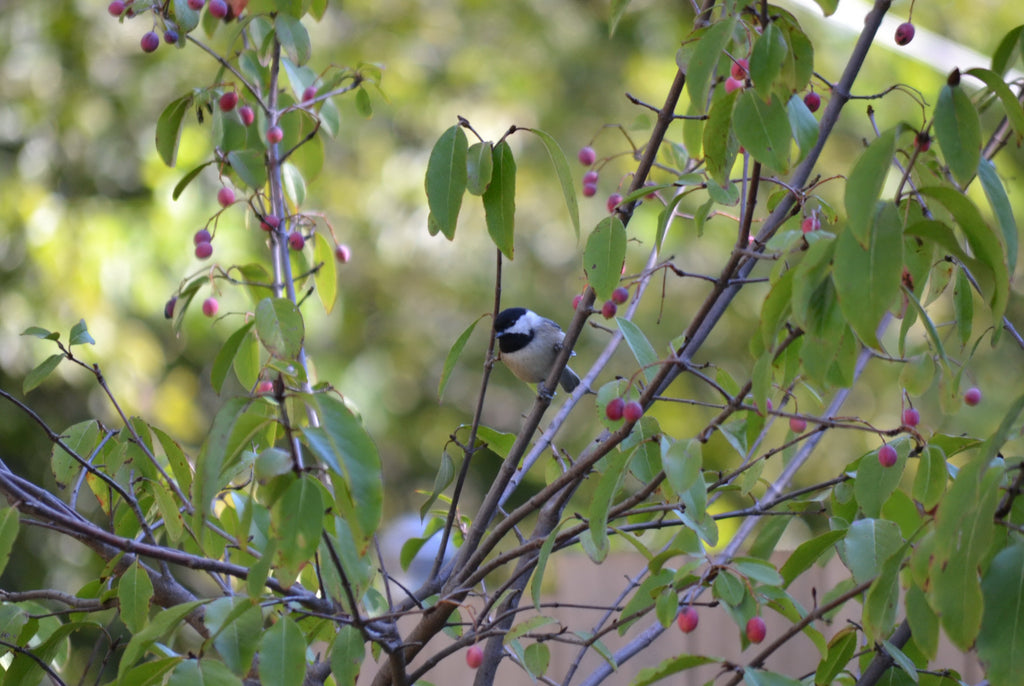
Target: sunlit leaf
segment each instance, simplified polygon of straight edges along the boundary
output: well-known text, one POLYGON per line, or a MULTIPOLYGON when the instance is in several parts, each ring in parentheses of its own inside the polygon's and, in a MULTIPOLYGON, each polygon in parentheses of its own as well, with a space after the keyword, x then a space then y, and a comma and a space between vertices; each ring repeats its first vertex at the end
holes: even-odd
POLYGON ((845 189, 844 203, 849 222, 847 227, 862 246, 868 246, 872 222, 876 212, 876 205, 878 201, 891 164, 894 151, 897 129, 889 129, 876 138, 858 159, 848 177, 845 189))
POLYGON ((557 141, 549 134, 539 129, 532 129, 530 131, 539 137, 544 145, 555 168, 556 173, 577 240, 580 235, 580 225, 578 201, 567 159, 557 141))
POLYGON ((791 132, 788 114, 785 105, 776 98, 767 103, 757 94, 749 90, 745 90, 738 98, 733 117, 733 123, 738 140, 753 157, 766 166, 777 171, 786 171, 788 167, 788 158, 791 132))
POLYGON ((505 257, 511 260, 514 255, 516 165, 511 149, 507 141, 500 141, 492 151, 493 169, 490 182, 482 197, 487 227, 492 240, 505 257))
POLYGON ((946 163, 956 180, 963 186, 974 176, 981 158, 981 138, 980 119, 977 111, 969 96, 960 85, 951 86, 947 83, 941 89, 935 109, 934 120, 935 133, 946 163))
POLYGON ((600 221, 588 238, 583 258, 583 265, 590 284, 595 291, 598 300, 608 300, 619 282, 626 251, 626 229, 616 214, 600 221))
POLYGON ((425 180, 425 184, 429 210, 433 224, 429 227, 432 235, 439 230, 449 240, 453 239, 463 196, 467 186, 467 162, 468 142, 465 134, 460 125, 455 125, 446 130, 439 138, 432 149, 428 162, 425 180))

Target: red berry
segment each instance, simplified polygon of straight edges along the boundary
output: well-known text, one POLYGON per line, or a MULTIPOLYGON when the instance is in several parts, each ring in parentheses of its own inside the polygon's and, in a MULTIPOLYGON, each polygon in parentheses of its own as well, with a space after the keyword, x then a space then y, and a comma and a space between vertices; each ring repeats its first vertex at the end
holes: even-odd
POLYGON ((317 89, 314 85, 310 85, 303 90, 302 97, 302 102, 307 102, 312 101, 316 97, 317 93, 317 89))
POLYGON ((108 13, 115 17, 119 17, 124 11, 125 7, 125 3, 120 0, 115 0, 108 5, 108 13))
POLYGON ((204 4, 205 0, 188 0, 187 4, 190 9, 197 11, 201 10, 204 4))
POLYGON ((208 297, 202 304, 202 310, 205 316, 212 317, 216 314, 219 308, 219 304, 216 298, 212 297, 208 297))
POLYGON ((620 397, 616 397, 608 402, 605 409, 607 418, 612 421, 619 421, 623 416, 625 405, 624 399, 620 397))
POLYGON ((273 230, 277 228, 280 224, 280 219, 274 215, 267 215, 262 219, 260 223, 263 230, 268 232, 273 230))
POLYGON ((211 242, 203 241, 205 242, 200 242, 195 245, 195 256, 200 259, 208 259, 212 254, 213 250, 211 242))
POLYGON ((756 616, 747 621, 746 628, 746 638, 752 643, 757 644, 762 642, 766 636, 766 626, 764 620, 758 616, 756 616))
POLYGON ((918 425, 920 421, 920 415, 918 410, 911 407, 903 410, 902 419, 904 425, 910 427, 914 427, 918 425))
POLYGON ((246 126, 248 126, 252 124, 255 118, 255 114, 251 107, 247 106, 244 106, 239 109, 239 115, 243 124, 246 126))
POLYGON ((637 401, 629 401, 625 406, 623 415, 627 421, 632 422, 638 421, 643 415, 644 411, 642 405, 637 401))
POLYGON ((483 662, 484 655, 482 649, 477 645, 472 645, 467 649, 466 656, 466 664, 472 669, 477 669, 483 662))
POLYGON ((224 18, 228 12, 228 6, 225 0, 210 0, 208 10, 211 15, 217 18, 224 18))
POLYGON ((199 243, 206 242, 208 243, 212 241, 212 237, 209 231, 205 228, 197 231, 194 236, 194 245, 198 245, 199 243))
POLYGON ((273 392, 273 382, 269 380, 263 380, 259 382, 257 387, 256 392, 260 394, 267 394, 273 392))
POLYGON ((728 94, 736 90, 744 87, 744 82, 734 78, 730 77, 725 80, 725 89, 728 94))
POLYGON ((238 94, 234 91, 228 91, 221 95, 219 99, 219 108, 224 112, 229 112, 234 109, 238 102, 238 94))
POLYGON ((818 230, 820 227, 820 221, 816 216, 812 215, 803 219, 801 223, 801 229, 803 233, 807 233, 818 230))
POLYGON ((218 202, 223 207, 227 207, 234 203, 235 199, 234 191, 230 188, 225 186, 220 188, 217 195, 218 202))
POLYGON ((813 91, 804 96, 804 103, 811 112, 815 112, 819 109, 821 102, 820 95, 813 91))
POLYGON ((591 166, 596 160, 596 153, 592 146, 586 146, 581 148, 578 154, 578 159, 581 164, 585 166, 591 166))
POLYGON ((680 613, 677 618, 677 623, 680 630, 684 633, 690 633, 695 630, 699 622, 699 613, 691 606, 686 606, 680 613))
POLYGON ((597 185, 595 184, 583 183, 583 193, 585 197, 593 197, 597 192, 597 185))
POLYGON ((164 315, 166 319, 172 319, 174 314, 175 305, 178 297, 174 296, 169 299, 165 305, 164 311, 164 315))
POLYGON ((807 423, 804 419, 796 417, 790 417, 789 420, 789 426, 791 430, 795 433, 800 434, 804 432, 807 427, 807 423))
POLYGON ((573 298, 572 305, 574 311, 578 309, 579 305, 583 298, 583 294, 578 294, 573 298))
POLYGON ((982 395, 980 389, 973 387, 964 393, 964 402, 969 406, 975 406, 980 403, 982 395))
POLYGON ((583 177, 583 184, 592 184, 596 185, 599 177, 599 171, 591 169, 586 172, 583 177))
POLYGON ((347 263, 351 258, 351 253, 350 249, 347 245, 341 244, 335 248, 335 256, 337 260, 342 263, 347 263))
POLYGON ((732 63, 730 71, 731 78, 742 81, 746 78, 749 72, 749 61, 746 59, 740 59, 732 63))
POLYGON ((158 35, 153 31, 149 31, 143 35, 140 41, 140 45, 143 51, 147 53, 150 53, 154 51, 159 47, 160 39, 158 35))
POLYGON ((895 34, 895 41, 897 45, 904 46, 911 42, 915 35, 915 26, 910 22, 904 22, 897 27, 895 34))
POLYGON ((611 300, 618 305, 626 303, 629 298, 629 290, 625 287, 619 286, 612 292, 611 300))
POLYGON ((622 201, 622 195, 618 193, 614 193, 609 196, 607 203, 607 208, 609 213, 613 213, 622 201))
POLYGON ((275 144, 279 142, 283 139, 283 132, 281 128, 277 126, 274 126, 268 129, 266 136, 267 141, 272 144, 275 144))
POLYGON ((885 444, 878 450, 878 462, 884 467, 892 467, 897 461, 897 451, 889 444, 885 444))
POLYGON ((915 144, 921 152, 927 152, 929 149, 931 140, 929 135, 925 132, 919 132, 915 137, 915 144))
POLYGON ((288 237, 289 244, 292 250, 298 251, 303 249, 305 240, 302 234, 297 231, 292 231, 288 237))
POLYGON ((617 310, 617 305, 609 299, 603 304, 601 312, 603 316, 607 319, 615 317, 617 310))

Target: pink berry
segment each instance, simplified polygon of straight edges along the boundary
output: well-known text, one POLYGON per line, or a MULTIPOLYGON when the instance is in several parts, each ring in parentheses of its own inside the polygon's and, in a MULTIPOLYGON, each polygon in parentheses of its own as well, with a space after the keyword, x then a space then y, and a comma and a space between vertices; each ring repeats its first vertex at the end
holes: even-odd
POLYGON ((583 193, 585 197, 593 197, 597 192, 597 185, 593 184, 583 183, 583 193))
POLYGON ((190 9, 197 11, 201 10, 204 5, 205 0, 188 0, 187 4, 190 9))
POLYGON ((736 90, 744 87, 744 82, 740 80, 730 77, 725 80, 725 89, 728 94, 736 90))
POLYGON ((976 406, 980 403, 982 396, 980 389, 973 387, 964 393, 964 402, 969 406, 976 406))
POLYGON ((920 414, 918 410, 911 407, 903 410, 902 417, 902 421, 905 426, 912 427, 916 427, 920 421, 920 414))
POLYGON ((164 315, 166 319, 172 319, 174 314, 177 298, 176 296, 172 296, 165 305, 164 311, 164 315))
POLYGON ((623 415, 626 420, 630 422, 638 421, 643 415, 644 411, 642 406, 639 402, 634 400, 627 403, 624 408, 623 415))
POLYGON ((686 606, 680 613, 677 618, 677 623, 680 630, 684 633, 690 633, 695 630, 699 622, 699 613, 691 606, 686 606))
POLYGON ((259 394, 267 394, 273 392, 273 382, 269 380, 261 380, 258 385, 256 391, 259 394))
POLYGON ((895 41, 897 45, 904 46, 908 44, 913 40, 916 31, 914 25, 910 22, 904 22, 897 27, 895 34, 895 41))
POLYGON ((243 124, 246 126, 248 126, 252 124, 255 118, 255 114, 251 107, 247 106, 244 106, 239 109, 239 115, 243 124))
POLYGON ((758 616, 756 616, 747 621, 746 628, 746 637, 751 643, 758 644, 762 642, 766 636, 766 626, 764 620, 758 616))
POLYGON ((210 0, 208 10, 211 15, 217 18, 224 18, 228 12, 228 6, 225 0, 210 0))
POLYGON ((280 224, 280 219, 274 215, 267 215, 260 220, 261 228, 265 231, 271 231, 277 228, 280 224))
POLYGON ((608 403, 605 410, 607 418, 612 421, 618 421, 623 417, 625 405, 624 399, 620 397, 616 397, 611 400, 608 403))
POLYGON ((789 420, 789 426, 791 430, 795 433, 800 434, 804 432, 807 427, 807 423, 804 419, 796 417, 790 417, 789 420))
POLYGON ((220 96, 218 104, 222 112, 229 112, 234 109, 238 102, 238 94, 234 91, 228 91, 220 96))
POLYGON ((612 193, 609 197, 607 201, 607 208, 609 213, 613 213, 622 201, 622 195, 618 193, 612 193))
POLYGON ((804 96, 804 103, 811 112, 815 112, 819 109, 821 102, 820 95, 813 91, 804 96))
POLYGON ((196 258, 203 259, 207 259, 212 255, 213 249, 211 242, 204 241, 196 244, 194 250, 196 258))
POLYGON ((303 90, 302 97, 302 102, 307 102, 312 101, 316 97, 317 93, 317 89, 314 85, 310 85, 303 90))
POLYGON ((737 80, 741 81, 745 79, 749 72, 749 61, 746 59, 740 59, 732 63, 730 70, 731 77, 737 80))
POLYGON ((578 294, 573 298, 572 305, 574 311, 578 309, 579 305, 583 298, 583 294, 578 294))
POLYGON ((603 304, 601 312, 605 319, 609 319, 615 317, 617 312, 617 305, 609 299, 603 304))
POLYGON ((891 467, 897 463, 897 451, 889 444, 885 444, 878 450, 878 460, 881 465, 886 468, 891 467))
POLYGON ((477 645, 472 645, 467 649, 466 656, 466 662, 469 667, 474 670, 481 666, 484 657, 483 650, 477 645))
POLYGON ((335 256, 338 262, 343 263, 347 263, 351 258, 351 251, 348 246, 343 244, 339 244, 335 249, 335 256))
POLYGON ((599 171, 592 169, 586 172, 583 177, 583 184, 592 184, 596 185, 599 177, 599 171))
POLYGON ((303 249, 305 242, 303 235, 297 231, 292 231, 288 237, 289 244, 292 250, 299 251, 303 249))
POLYGON ((111 16, 118 17, 124 12, 125 7, 125 3, 120 0, 115 0, 108 5, 108 12, 111 16))
POLYGON ((195 246, 199 244, 199 243, 206 242, 208 243, 212 241, 212 237, 209 231, 205 228, 197 231, 194 235, 193 241, 195 246))
POLYGON ((801 229, 804 234, 815 231, 820 228, 820 221, 816 216, 812 215, 803 219, 801 223, 801 229))
POLYGON ((619 286, 612 292, 611 300, 618 305, 626 303, 629 298, 629 290, 625 287, 619 286))
POLYGON ((581 164, 585 166, 591 166, 596 160, 596 153, 592 146, 586 146, 581 148, 578 154, 578 159, 581 164))
POLYGON ((267 141, 272 144, 275 144, 279 142, 283 139, 283 132, 281 128, 277 126, 273 126, 268 129, 266 136, 267 141))
POLYGON ((208 297, 202 304, 202 310, 205 316, 212 317, 216 314, 219 308, 219 304, 216 298, 212 297, 208 297))
POLYGON ((140 41, 140 45, 142 50, 147 53, 150 53, 154 51, 159 47, 160 39, 158 35, 153 31, 149 31, 143 35, 140 41))
POLYGON ((223 207, 227 207, 234 203, 235 199, 234 191, 230 188, 225 186, 220 188, 217 195, 218 203, 223 207))

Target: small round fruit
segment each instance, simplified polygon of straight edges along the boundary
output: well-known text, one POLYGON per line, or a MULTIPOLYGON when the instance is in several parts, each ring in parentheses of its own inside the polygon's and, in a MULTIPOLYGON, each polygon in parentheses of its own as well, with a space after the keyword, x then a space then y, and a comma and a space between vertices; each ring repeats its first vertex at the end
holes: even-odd
POLYGON ((982 396, 980 389, 973 387, 964 392, 964 402, 970 407, 976 406, 980 403, 982 396))
POLYGON ((194 235, 193 241, 195 246, 203 242, 207 242, 208 243, 212 241, 212 237, 209 231, 205 228, 197 231, 194 235))
POLYGON ((916 409, 911 407, 903 410, 902 415, 902 421, 905 426, 912 427, 916 427, 920 421, 920 412, 916 409))
POLYGON ((172 319, 174 314, 177 298, 176 296, 172 296, 165 305, 164 311, 164 315, 166 319, 172 319))
POLYGON ((168 28, 164 33, 163 37, 165 42, 169 44, 176 44, 179 39, 179 35, 176 30, 168 28))
POLYGON ((280 219, 274 215, 267 215, 261 219, 260 224, 262 229, 269 232, 279 227, 280 223, 280 219))
POLYGON ((302 102, 307 102, 311 101, 316 98, 317 93, 317 89, 314 85, 310 85, 303 90, 302 97, 302 102))
POLYGON ((791 430, 795 433, 800 434, 804 432, 807 427, 807 423, 804 419, 797 417, 790 417, 789 420, 789 426, 791 430))
POLYGON ((897 451, 889 444, 885 444, 878 450, 878 460, 881 465, 886 468, 891 467, 897 463, 897 451))
POLYGON ((586 197, 593 197, 597 192, 597 184, 583 183, 583 195, 586 197))
POLYGON ((732 63, 730 71, 731 77, 741 81, 746 78, 749 72, 749 61, 746 59, 740 59, 732 63))
POLYGON ((632 422, 638 421, 643 415, 644 411, 642 406, 639 402, 634 400, 625 404, 623 415, 627 421, 632 422))
POLYGON ((746 628, 746 637, 751 643, 758 644, 762 642, 766 636, 766 626, 764 620, 758 616, 756 616, 747 621, 746 628))
POLYGON ((615 397, 606 404, 606 417, 612 421, 618 421, 623 417, 625 405, 624 399, 620 397, 615 397))
POLYGON ((618 305, 626 303, 629 298, 629 290, 625 287, 619 286, 612 292, 611 300, 618 305))
POLYGON ((115 0, 108 5, 108 12, 111 16, 118 17, 124 12, 125 8, 125 3, 121 0, 115 0))
POLYGON ((273 126, 268 129, 266 136, 267 141, 272 144, 275 144, 279 142, 283 139, 283 133, 282 129, 278 126, 273 126))
POLYGON ((216 18, 225 18, 228 12, 228 6, 225 0, 210 0, 208 8, 209 13, 216 18))
POLYGON ((583 177, 583 184, 592 184, 596 185, 599 178, 599 171, 592 169, 586 172, 583 177))
POLYGON ((248 106, 244 106, 239 109, 239 115, 242 122, 246 127, 252 124, 255 118, 255 114, 251 107, 248 106))
POLYGON ((205 3, 205 0, 187 0, 187 4, 190 9, 197 11, 201 10, 205 3))
POLYGON ((728 94, 736 90, 744 87, 744 82, 734 78, 730 77, 725 80, 725 89, 728 94))
POLYGON ((812 215, 804 218, 801 223, 801 229, 804 234, 815 231, 820 228, 820 221, 816 216, 812 215))
POLYGON ((235 108, 239 100, 237 92, 233 91, 228 91, 221 95, 218 102, 219 108, 224 112, 229 112, 235 108))
POLYGON ((686 606, 680 613, 677 618, 677 623, 680 630, 684 633, 690 633, 695 630, 699 622, 699 613, 691 606, 686 606))
POLYGON ((208 297, 202 304, 202 310, 205 316, 210 317, 215 316, 219 308, 219 304, 216 298, 212 297, 208 297))
POLYGON ((607 208, 609 213, 613 213, 622 201, 622 195, 618 193, 614 193, 609 196, 607 203, 607 208))
POLYGON ((151 53, 159 47, 160 39, 158 35, 153 31, 149 31, 143 35, 140 41, 140 45, 142 50, 147 53, 151 53))
POLYGON ((351 258, 351 250, 347 245, 339 244, 335 249, 335 256, 338 262, 343 263, 347 263, 351 258))
POLYGON ((202 259, 207 259, 212 255, 213 249, 212 244, 207 241, 196 243, 194 251, 197 258, 202 259))
POLYGON ((235 192, 230 188, 225 186, 220 188, 217 195, 218 202, 221 206, 226 208, 235 202, 235 192))
POLYGON ((908 44, 913 40, 916 31, 914 25, 910 22, 904 22, 897 27, 895 34, 895 41, 897 45, 904 46, 908 44))
POLYGON ((303 249, 305 242, 303 235, 297 231, 293 231, 289 234, 288 239, 289 245, 292 250, 299 251, 303 249))
POLYGON ((585 166, 591 166, 596 160, 596 152, 592 146, 586 146, 581 148, 578 154, 578 159, 581 164, 585 166))
POLYGON ((821 102, 820 95, 813 91, 804 96, 804 103, 811 112, 815 112, 819 109, 821 102))
POLYGON ((482 648, 477 645, 472 645, 467 649, 466 656, 466 664, 472 669, 476 669, 482 665, 484 656, 482 648))
POLYGON ((269 380, 261 380, 257 386, 256 392, 259 394, 270 394, 273 390, 273 382, 269 380))
POLYGON ((610 319, 616 316, 617 310, 617 305, 613 301, 609 300, 603 304, 601 312, 605 319, 610 319))
POLYGON ((574 311, 578 309, 579 305, 583 298, 583 294, 578 294, 573 298, 572 305, 574 311))

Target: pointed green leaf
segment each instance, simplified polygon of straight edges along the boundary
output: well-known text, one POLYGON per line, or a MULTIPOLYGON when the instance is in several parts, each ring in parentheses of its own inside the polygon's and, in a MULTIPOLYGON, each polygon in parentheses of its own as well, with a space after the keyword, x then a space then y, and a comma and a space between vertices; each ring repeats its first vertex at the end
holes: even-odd
POLYGON ((18 509, 8 507, 4 507, 0 509, 0 574, 2 574, 7 564, 14 542, 18 535, 20 522, 18 509))
POLYGON ((755 159, 771 169, 782 172, 788 170, 788 159, 791 136, 788 114, 785 106, 776 97, 767 103, 755 93, 748 89, 739 95, 733 115, 733 124, 738 140, 755 159))
POLYGON ((621 484, 630 455, 624 452, 617 452, 608 457, 608 461, 605 471, 600 477, 588 510, 589 531, 592 547, 587 553, 596 564, 604 560, 610 549, 607 531, 608 513, 621 484))
POLYGON ((492 154, 493 170, 490 183, 482 197, 488 231, 494 244, 509 260, 513 259, 514 246, 516 165, 509 143, 503 140, 494 149, 492 154))
POLYGON ((467 149, 467 191, 478 196, 483 195, 491 181, 493 167, 492 146, 490 142, 478 142, 467 149))
POLYGON ((64 358, 64 354, 55 354, 50 356, 30 371, 26 376, 23 382, 23 393, 27 394, 41 384, 56 368, 64 358))
POLYGON ((302 686, 305 670, 305 661, 306 643, 301 630, 295 622, 286 616, 280 616, 275 623, 263 636, 259 643, 259 673, 261 681, 266 684, 274 684, 278 686, 302 686))
POLYGON ((992 162, 986 159, 982 159, 978 168, 978 176, 986 196, 999 223, 1003 240, 1008 266, 1008 274, 1013 275, 1016 269, 1018 247, 1017 226, 1011 205, 1003 184, 992 162))
POLYGON ((799 159, 802 160, 818 141, 819 123, 810 110, 799 95, 794 94, 787 103, 787 112, 790 124, 792 135, 798 146, 800 151, 799 159))
POLYGON ((549 134, 539 129, 526 129, 538 136, 544 145, 553 164, 572 223, 577 240, 579 239, 581 227, 579 215, 578 200, 567 158, 555 139, 549 134))
MULTIPOLYGON (((727 93, 721 89, 714 97, 703 132, 703 146, 708 173, 719 186, 723 186, 727 183, 739 146, 732 127, 735 102, 741 91, 737 90, 727 93)), ((676 195, 680 199, 686 196, 676 195)))
POLYGON ((893 630, 899 598, 899 570, 904 555, 897 553, 883 564, 877 576, 871 584, 865 597, 863 617, 863 626, 868 640, 878 642, 886 638, 893 630))
POLYGON ((564 522, 560 522, 555 528, 547 537, 541 547, 534 569, 531 580, 531 597, 535 609, 540 613, 540 606, 543 583, 544 572, 549 558, 561 527, 564 522))
POLYGON ((939 619, 929 604, 926 596, 922 590, 916 586, 912 586, 906 591, 905 602, 907 619, 915 644, 930 661, 937 656, 939 637, 939 619))
POLYGON ((632 0, 612 0, 611 8, 609 19, 609 37, 613 37, 618 24, 629 5, 632 0))
POLYGON ((350 625, 342 625, 335 636, 331 645, 330 660, 333 675, 338 686, 355 686, 361 668, 366 657, 366 647, 362 635, 357 628, 350 625))
POLYGON ((702 113, 704 109, 710 80, 715 71, 724 50, 731 39, 735 20, 731 14, 726 18, 717 22, 702 32, 700 39, 685 64, 678 65, 687 73, 686 86, 692 103, 702 113))
POLYGON ((309 563, 319 545, 324 515, 324 505, 322 501, 320 487, 308 476, 303 476, 292 483, 271 508, 271 533, 277 542, 277 568, 276 575, 284 586, 289 586, 294 582, 303 566, 309 563))
POLYGON ((151 580, 139 563, 135 561, 122 575, 118 583, 118 596, 120 612, 120 617, 128 629, 134 633, 141 631, 146 624, 150 605, 154 590, 151 580))
POLYGON ((749 62, 749 69, 750 77, 759 96, 764 99, 771 97, 773 84, 781 69, 788 52, 788 46, 782 32, 775 22, 770 22, 755 42, 751 54, 749 62))
POLYGON ((872 221, 876 213, 876 205, 878 201, 891 164, 894 151, 897 129, 889 129, 874 140, 860 157, 849 175, 845 190, 844 203, 848 218, 848 227, 861 245, 868 246, 872 221))
POLYGON ((183 177, 175 186, 172 192, 172 199, 177 200, 187 187, 208 165, 213 164, 213 160, 210 160, 199 165, 194 168, 183 177))
POLYGON ((274 23, 275 32, 278 40, 292 62, 299 66, 305 64, 311 56, 311 46, 309 34, 299 19, 287 13, 280 13, 275 18, 274 23))
POLYGON ((451 127, 442 134, 432 149, 426 171, 425 186, 432 223, 430 227, 432 235, 439 230, 449 241, 453 239, 463 196, 467 186, 467 164, 468 142, 461 126, 457 125, 451 127))
POLYGON ((700 476, 703 463, 701 445, 698 440, 692 439, 688 441, 680 441, 672 442, 662 454, 662 466, 670 486, 678 494, 685 493, 696 483, 700 476))
MULTIPOLYGON (((253 150, 231 150, 227 155, 228 162, 241 181, 254 190, 262 189, 267 182, 267 173, 263 153, 253 150)), ((174 191, 178 192, 177 186, 174 191)))
POLYGON ((626 342, 638 363, 642 368, 645 379, 649 382, 657 375, 658 371, 656 365, 659 359, 658 355, 639 327, 631 321, 617 317, 616 322, 626 342))
POLYGON ((167 166, 174 167, 176 163, 176 158, 184 116, 193 102, 193 96, 189 94, 174 100, 166 106, 158 119, 156 130, 156 146, 161 158, 167 166))
POLYGON ((69 346, 84 344, 90 344, 95 345, 95 341, 89 333, 87 327, 85 320, 82 319, 72 327, 69 337, 69 346))
POLYGON ((1009 31, 1002 39, 993 54, 992 59, 992 70, 1001 76, 1005 76, 1007 71, 1019 55, 1021 48, 1021 37, 1024 26, 1017 26, 1009 31))
POLYGON ((904 544, 897 523, 885 520, 867 518, 855 521, 846 532, 846 536, 839 546, 840 555, 844 563, 852 573, 855 582, 859 584, 873 579, 880 571, 883 564, 904 544))
POLYGON ((230 336, 221 347, 214 360, 211 372, 211 384, 216 393, 220 393, 224 382, 244 337, 253 326, 254 322, 250 320, 244 324, 230 336))
POLYGON ((177 630, 184 619, 205 601, 192 601, 171 607, 157 613, 143 629, 132 636, 120 660, 118 668, 118 675, 123 676, 127 669, 132 666, 141 659, 155 642, 160 641, 173 630, 177 630))
POLYGON ((1006 113, 1007 118, 1016 132, 1019 140, 1024 134, 1024 110, 1020 102, 1000 76, 994 72, 986 69, 975 68, 964 72, 984 82, 988 88, 998 97, 1006 113))
POLYGON ((947 85, 942 86, 935 109, 934 122, 935 133, 946 163, 956 180, 964 187, 974 176, 981 158, 981 136, 980 119, 976 108, 962 86, 947 85))
POLYGON ((961 347, 967 346, 972 334, 974 312, 973 307, 974 289, 963 270, 958 268, 956 272, 955 283, 953 291, 953 299, 955 322, 961 347))
POLYGON ((788 558, 779 571, 783 579, 783 585, 788 586, 801 574, 808 569, 835 546, 837 542, 845 537, 846 532, 841 530, 827 532, 800 544, 788 558))
POLYGON ((314 274, 317 294, 327 314, 331 313, 337 298, 337 259, 334 252, 334 247, 325 234, 318 232, 314 234, 314 261, 319 267, 314 274))
POLYGON ((584 255, 583 264, 589 283, 595 290, 598 300, 607 300, 619 282, 626 251, 626 233, 625 228, 618 216, 614 215, 601 220, 588 238, 584 255))
POLYGON ((641 669, 631 683, 631 686, 647 686, 657 683, 674 674, 705 665, 719 663, 722 658, 708 656, 683 654, 665 659, 658 666, 641 669))
POLYGON ((982 581, 981 587, 983 596, 984 610, 981 629, 977 641, 978 656, 985 667, 985 673, 992 686, 1015 686, 1024 672, 1024 614, 1021 610, 1024 605, 1024 545, 1017 543, 1000 551, 993 559, 982 581))
POLYGON ((442 399, 446 388, 457 361, 476 326, 481 318, 477 318, 463 331, 449 350, 445 360, 438 388, 438 401, 442 399))
POLYGON ((255 330, 261 342, 270 354, 279 359, 288 361, 296 359, 303 345, 305 333, 302 316, 296 305, 286 298, 265 298, 257 306, 255 316, 255 330))

